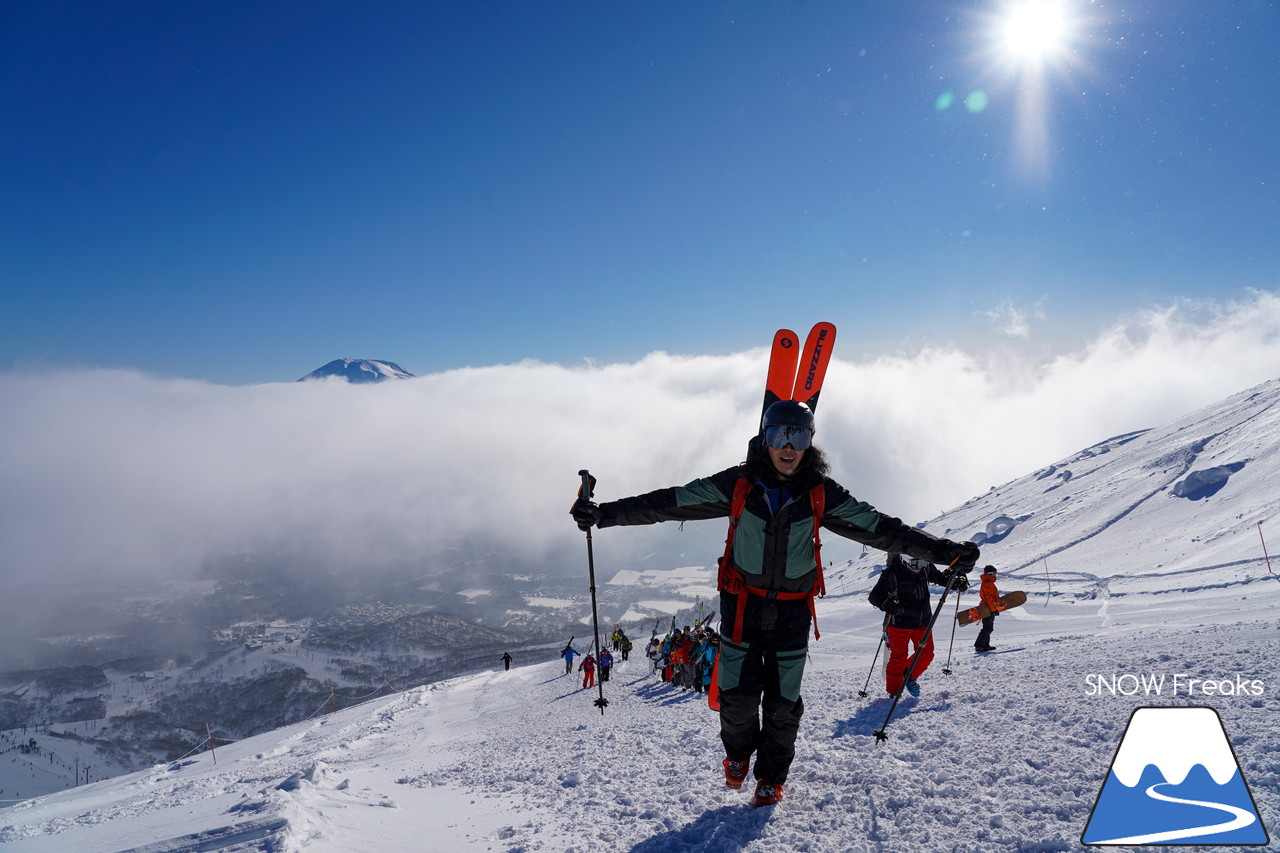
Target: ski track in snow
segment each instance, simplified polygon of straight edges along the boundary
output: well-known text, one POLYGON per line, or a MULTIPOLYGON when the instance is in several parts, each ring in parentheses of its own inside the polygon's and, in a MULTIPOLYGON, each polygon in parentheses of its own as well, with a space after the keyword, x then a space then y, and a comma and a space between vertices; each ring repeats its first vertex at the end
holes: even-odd
MULTIPOLYGON (((639 658, 619 666, 604 692, 611 702, 602 715, 580 683, 555 663, 463 678, 411 691, 221 748, 217 765, 206 755, 25 803, 0 814, 0 843, 8 853, 119 851, 193 853, 200 851, 357 851, 448 850, 669 853, 680 851, 1048 851, 1075 850, 1132 709, 1171 700, 1085 695, 1084 673, 1124 671, 1228 674, 1241 670, 1268 682, 1264 697, 1217 697, 1215 702, 1264 818, 1280 814, 1280 734, 1275 726, 1278 644, 1273 624, 1244 623, 1175 630, 1150 628, 1098 637, 1020 638, 1020 655, 973 657, 961 628, 947 677, 945 633, 935 663, 922 679, 924 697, 899 703, 885 745, 873 741, 890 701, 876 692, 878 665, 867 698, 858 697, 875 649, 853 632, 835 633, 814 644, 805 686, 806 713, 784 802, 771 810, 749 808, 750 783, 740 793, 724 789, 717 721, 702 697, 662 684, 639 658)), ((995 638, 1012 648, 1020 624, 1000 621, 995 638)))

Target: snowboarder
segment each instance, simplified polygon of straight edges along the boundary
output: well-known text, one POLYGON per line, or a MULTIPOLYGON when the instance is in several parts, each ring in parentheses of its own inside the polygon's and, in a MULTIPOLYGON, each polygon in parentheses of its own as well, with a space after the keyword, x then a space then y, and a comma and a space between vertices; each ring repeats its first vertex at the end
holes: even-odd
POLYGON ((573 657, 582 654, 576 650, 569 643, 560 654, 565 659, 565 674, 572 674, 573 670, 573 657))
POLYGON ((979 653, 992 651, 996 648, 990 644, 990 638, 993 631, 995 618, 998 613, 1006 609, 1005 605, 996 586, 997 570, 993 565, 985 566, 981 575, 980 596, 982 603, 986 604, 991 613, 982 620, 982 626, 975 643, 975 650, 979 653))
POLYGON ((628 637, 624 633, 620 641, 621 660, 626 662, 633 647, 633 641, 628 637))
POLYGON ((509 652, 505 652, 501 659, 504 665, 504 671, 509 671, 511 663, 513 659, 509 652))
MULTIPOLYGON (((890 553, 886 566, 869 595, 869 602, 887 614, 885 633, 889 654, 886 670, 886 691, 892 696, 897 696, 906 680, 906 689, 914 698, 920 695, 918 679, 926 671, 934 656, 933 636, 925 636, 932 614, 928 586, 930 582, 946 587, 948 578, 929 561, 916 558, 904 560, 901 553, 890 553), (912 672, 906 672, 912 657, 919 650, 919 655, 912 672)), ((951 585, 959 590, 967 589, 967 579, 961 574, 951 585)))
POLYGON ((683 486, 667 488, 598 505, 579 499, 571 513, 581 529, 729 517, 735 535, 721 562, 721 634, 718 691, 726 786, 740 789, 754 754, 757 785, 753 806, 779 803, 795 752, 795 743, 804 707, 800 690, 813 616, 813 598, 820 590, 820 557, 814 545, 818 526, 861 543, 971 570, 980 553, 976 545, 940 539, 874 509, 828 477, 826 457, 812 442, 815 423, 810 407, 792 399, 771 404, 763 416, 761 433, 750 441, 745 462, 683 486))
POLYGON ((584 674, 582 686, 585 689, 595 686, 595 677, 596 661, 592 653, 588 652, 578 668, 584 674))

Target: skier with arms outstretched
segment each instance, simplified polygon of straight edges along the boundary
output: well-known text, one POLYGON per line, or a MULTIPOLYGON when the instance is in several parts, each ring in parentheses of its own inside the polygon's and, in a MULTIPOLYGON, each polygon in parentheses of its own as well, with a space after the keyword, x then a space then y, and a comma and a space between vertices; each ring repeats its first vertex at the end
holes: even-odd
POLYGON ((829 477, 826 457, 812 442, 816 422, 809 406, 796 400, 780 400, 767 407, 759 436, 750 442, 745 462, 686 485, 599 504, 579 499, 571 513, 582 529, 735 517, 720 576, 722 625, 717 683, 726 786, 740 789, 754 756, 757 785, 752 805, 765 806, 780 802, 795 752, 795 743, 804 707, 800 692, 811 626, 815 631, 813 597, 821 591, 820 558, 816 540, 818 527, 870 546, 969 571, 980 555, 976 545, 940 539, 876 510, 829 477))

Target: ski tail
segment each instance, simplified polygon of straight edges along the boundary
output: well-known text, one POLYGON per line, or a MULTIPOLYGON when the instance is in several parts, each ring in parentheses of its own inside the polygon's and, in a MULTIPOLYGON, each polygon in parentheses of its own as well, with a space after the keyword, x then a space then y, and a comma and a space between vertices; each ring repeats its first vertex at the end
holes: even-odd
POLYGON ((836 336, 836 328, 832 323, 823 322, 817 324, 812 328, 800 353, 801 357, 790 398, 804 403, 812 410, 816 410, 818 399, 830 361, 836 336))
POLYGON ((789 329, 779 329, 775 335, 771 352, 761 415, 773 404, 781 400, 791 399, 801 352, 799 345, 799 336, 789 329))
POLYGON ((721 655, 717 654, 713 667, 710 684, 707 693, 709 709, 713 711, 720 711, 718 669, 721 655))

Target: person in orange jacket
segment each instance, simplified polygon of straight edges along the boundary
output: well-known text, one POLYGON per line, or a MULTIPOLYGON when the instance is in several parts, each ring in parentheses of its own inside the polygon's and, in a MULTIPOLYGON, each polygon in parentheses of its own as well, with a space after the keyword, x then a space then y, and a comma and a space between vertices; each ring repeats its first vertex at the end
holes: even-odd
POLYGON ((990 644, 990 638, 993 630, 995 618, 998 613, 1006 609, 996 585, 997 570, 994 566, 990 565, 984 567, 981 577, 980 596, 981 602, 987 606, 991 613, 982 620, 982 626, 975 643, 975 651, 980 653, 992 651, 996 648, 990 644))

